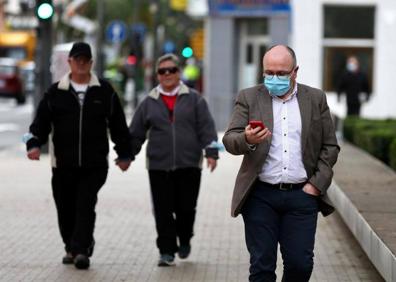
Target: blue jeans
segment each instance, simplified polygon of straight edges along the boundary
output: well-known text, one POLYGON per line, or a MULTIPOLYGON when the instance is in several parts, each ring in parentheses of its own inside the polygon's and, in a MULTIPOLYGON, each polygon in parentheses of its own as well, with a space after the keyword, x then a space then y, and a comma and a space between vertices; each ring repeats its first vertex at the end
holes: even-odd
POLYGON ((284 269, 282 281, 286 282, 290 281, 299 282, 309 281, 313 267, 313 252, 317 222, 318 206, 317 198, 306 193, 301 189, 284 191, 271 187, 260 181, 256 181, 242 209, 242 214, 245 225, 245 237, 248 250, 250 254, 250 272, 249 281, 276 281, 276 274, 275 274, 277 255, 277 247, 279 243, 283 261, 284 269))

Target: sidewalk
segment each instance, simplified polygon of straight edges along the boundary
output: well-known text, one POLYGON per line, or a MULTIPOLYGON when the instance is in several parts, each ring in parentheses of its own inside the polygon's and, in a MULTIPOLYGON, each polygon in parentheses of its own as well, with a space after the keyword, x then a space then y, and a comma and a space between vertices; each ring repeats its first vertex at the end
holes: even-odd
MULTIPOLYGON (((243 223, 241 217, 235 219, 230 217, 230 203, 233 185, 241 159, 222 152, 218 168, 212 175, 204 168, 203 173, 192 253, 187 261, 176 260, 177 266, 169 268, 157 268, 158 251, 155 246, 155 229, 151 208, 148 178, 145 168, 144 151, 140 154, 127 173, 122 173, 112 164, 107 182, 100 192, 97 210, 97 222, 95 234, 97 244, 92 260, 92 267, 87 271, 80 271, 71 266, 62 265, 63 248, 57 225, 55 208, 52 198, 50 184, 50 166, 48 157, 44 156, 39 163, 26 160, 22 146, 11 150, 0 152, 0 252, 0 281, 162 281, 215 282, 226 281, 247 281, 249 260, 244 241, 243 223)), ((324 218, 320 215, 315 252, 315 266, 311 281, 321 282, 352 281, 383 281, 337 214, 324 218)), ((278 262, 279 275, 281 271, 281 258, 278 262)))
POLYGON ((334 169, 336 183, 329 190, 329 195, 343 219, 372 262, 376 267, 386 281, 396 282, 396 173, 390 168, 364 151, 346 142, 341 144, 342 150, 337 163, 334 169))

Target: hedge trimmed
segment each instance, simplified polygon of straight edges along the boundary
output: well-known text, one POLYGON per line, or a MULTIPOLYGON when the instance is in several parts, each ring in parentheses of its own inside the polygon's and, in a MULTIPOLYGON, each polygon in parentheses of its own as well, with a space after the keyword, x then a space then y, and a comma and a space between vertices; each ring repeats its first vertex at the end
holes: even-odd
POLYGON ((379 120, 363 119, 355 117, 349 117, 344 120, 344 129, 343 127, 344 138, 381 160, 388 165, 396 169, 396 120, 389 119, 385 120, 379 120))
POLYGON ((396 139, 394 139, 390 146, 389 154, 390 160, 390 165, 395 171, 396 169, 396 139))

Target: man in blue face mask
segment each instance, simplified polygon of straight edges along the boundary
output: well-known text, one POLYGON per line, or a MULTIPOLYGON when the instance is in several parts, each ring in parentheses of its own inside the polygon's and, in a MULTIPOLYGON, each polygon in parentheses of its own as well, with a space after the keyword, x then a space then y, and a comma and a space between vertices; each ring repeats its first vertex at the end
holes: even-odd
POLYGON ((298 68, 294 51, 286 45, 275 45, 267 51, 263 59, 264 83, 241 91, 238 95, 231 121, 223 139, 226 150, 235 155, 245 155, 235 183, 232 204, 232 215, 236 216, 241 213, 245 224, 245 237, 250 257, 250 281, 276 281, 275 273, 278 243, 282 254, 284 268, 282 282, 300 281, 309 281, 313 268, 313 254, 318 210, 327 216, 334 210, 326 200, 326 191, 331 183, 333 173, 332 168, 336 161, 339 150, 325 92, 296 82, 298 68))

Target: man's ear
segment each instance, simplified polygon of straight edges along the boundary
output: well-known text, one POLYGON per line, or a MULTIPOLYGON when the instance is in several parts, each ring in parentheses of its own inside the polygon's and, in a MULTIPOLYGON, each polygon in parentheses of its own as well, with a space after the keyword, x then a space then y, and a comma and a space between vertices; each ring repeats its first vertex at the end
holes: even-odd
POLYGON ((296 66, 294 70, 293 76, 294 76, 295 79, 297 77, 297 73, 299 69, 299 66, 296 66))

